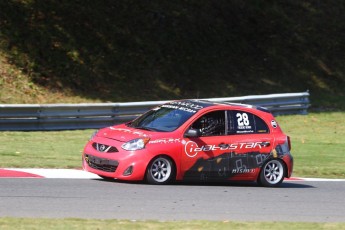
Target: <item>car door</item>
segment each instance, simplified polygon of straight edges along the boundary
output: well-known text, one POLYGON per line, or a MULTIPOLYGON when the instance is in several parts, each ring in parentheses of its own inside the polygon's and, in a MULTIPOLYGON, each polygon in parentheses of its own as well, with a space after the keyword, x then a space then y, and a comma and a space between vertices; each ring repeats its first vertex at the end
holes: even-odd
POLYGON ((224 110, 215 111, 209 112, 200 116, 196 121, 191 124, 190 129, 196 131, 198 134, 194 136, 185 136, 183 140, 184 145, 183 146, 181 161, 181 168, 184 173, 183 180, 190 180, 207 181, 221 178, 225 176, 224 172, 228 172, 229 168, 228 149, 227 151, 228 146, 224 145, 222 147, 222 143, 226 143, 227 138, 226 133, 226 120, 227 112, 224 110))
POLYGON ((242 110, 227 110, 228 124, 227 130, 229 134, 226 143, 229 143, 230 157, 230 162, 229 169, 231 173, 230 178, 255 178, 260 169, 260 168, 271 152, 274 145, 274 136, 270 132, 268 125, 258 116, 248 111, 242 110))

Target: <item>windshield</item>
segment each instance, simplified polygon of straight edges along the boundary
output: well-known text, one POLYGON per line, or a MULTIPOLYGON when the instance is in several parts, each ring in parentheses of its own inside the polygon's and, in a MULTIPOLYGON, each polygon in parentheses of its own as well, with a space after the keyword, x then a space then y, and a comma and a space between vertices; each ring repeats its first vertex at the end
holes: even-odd
POLYGON ((182 110, 174 106, 166 105, 162 106, 154 109, 144 114, 132 122, 127 125, 134 128, 149 130, 152 131, 156 131, 167 132, 172 131, 178 128, 194 114, 193 112, 182 110))

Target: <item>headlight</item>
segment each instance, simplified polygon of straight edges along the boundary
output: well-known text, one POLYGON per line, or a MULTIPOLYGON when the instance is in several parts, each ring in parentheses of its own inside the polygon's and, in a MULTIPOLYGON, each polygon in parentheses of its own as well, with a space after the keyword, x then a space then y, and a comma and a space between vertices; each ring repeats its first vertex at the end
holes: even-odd
POLYGON ((97 134, 99 130, 98 130, 94 132, 91 136, 89 140, 92 140, 97 134))
POLYGON ((149 141, 151 139, 147 138, 137 138, 139 139, 135 139, 127 142, 121 146, 123 149, 128 151, 139 150, 145 148, 145 146, 149 141))

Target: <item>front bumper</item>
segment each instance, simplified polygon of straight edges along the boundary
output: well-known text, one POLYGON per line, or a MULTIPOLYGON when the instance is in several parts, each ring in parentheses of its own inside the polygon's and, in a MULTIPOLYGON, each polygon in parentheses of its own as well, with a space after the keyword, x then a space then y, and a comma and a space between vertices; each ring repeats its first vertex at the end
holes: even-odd
POLYGON ((106 158, 102 158, 89 154, 85 153, 84 156, 85 163, 87 163, 87 165, 93 169, 94 169, 106 172, 115 173, 119 164, 118 161, 114 160, 110 160, 106 158))
POLYGON ((82 157, 82 161, 83 169, 89 172, 94 173, 100 176, 118 179, 123 180, 129 180, 136 181, 143 180, 145 175, 147 165, 150 160, 149 154, 146 149, 144 149, 133 151, 129 151, 123 150, 120 146, 124 143, 104 138, 94 138, 93 140, 88 142, 84 149, 82 157), (95 143, 100 143, 109 146, 114 146, 117 148, 117 152, 103 152, 96 148, 95 147, 95 143))

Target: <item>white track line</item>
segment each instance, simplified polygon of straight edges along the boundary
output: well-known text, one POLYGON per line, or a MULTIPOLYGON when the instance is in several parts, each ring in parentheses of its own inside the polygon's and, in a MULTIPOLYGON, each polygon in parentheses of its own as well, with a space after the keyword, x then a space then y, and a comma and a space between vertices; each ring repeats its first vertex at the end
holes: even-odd
MULTIPOLYGON (((40 176, 44 178, 77 179, 98 179, 102 178, 95 174, 81 170, 77 169, 54 169, 34 168, 0 168, 1 169, 5 170, 9 170, 17 172, 23 172, 32 174, 40 176)), ((309 181, 340 182, 345 182, 345 179, 337 179, 315 178, 303 178, 293 177, 291 178, 286 180, 287 182, 292 181, 296 182, 297 181, 309 181)), ((1 174, 0 177, 1 179, 1 174)))
POLYGON ((316 181, 323 182, 321 181, 332 182, 345 182, 345 179, 335 179, 319 178, 300 178, 304 180, 302 181, 316 181))

